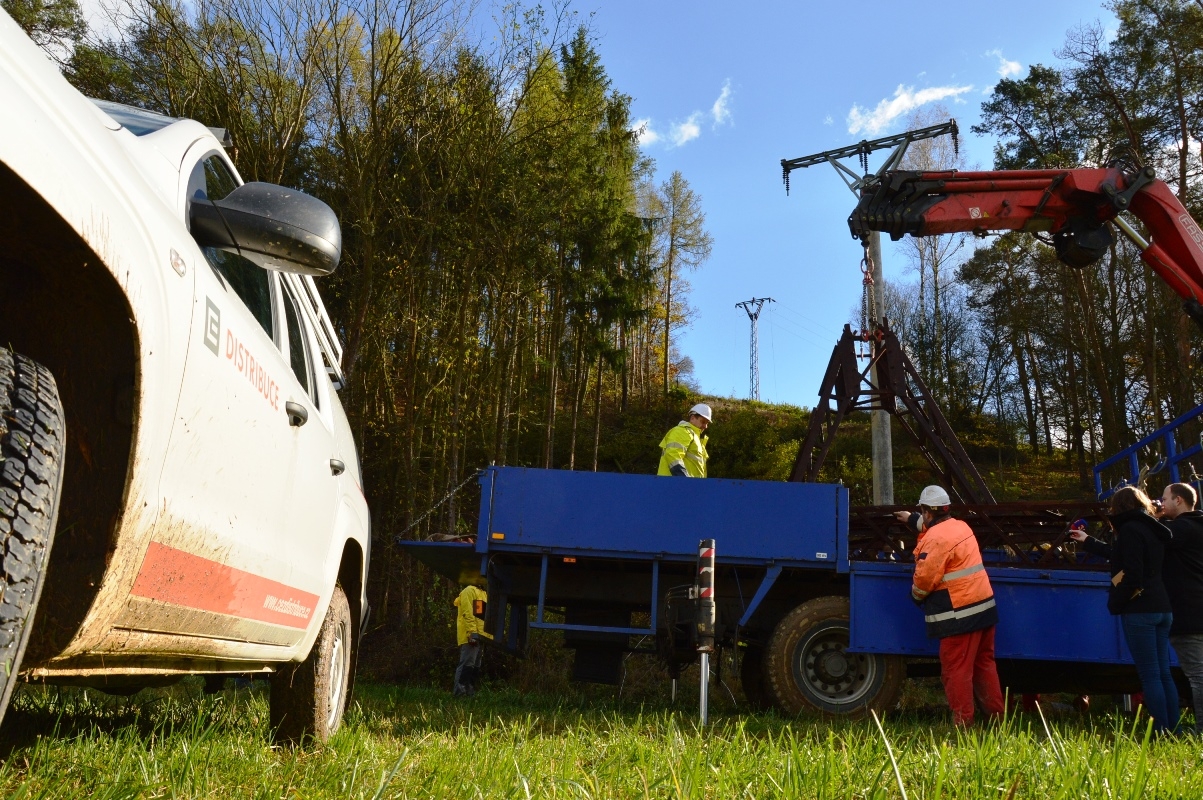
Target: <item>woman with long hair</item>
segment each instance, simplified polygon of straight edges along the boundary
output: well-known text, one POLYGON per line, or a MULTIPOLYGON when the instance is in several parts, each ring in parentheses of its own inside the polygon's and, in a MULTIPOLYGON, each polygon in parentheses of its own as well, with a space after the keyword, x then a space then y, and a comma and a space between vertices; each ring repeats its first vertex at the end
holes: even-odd
POLYGON ((1126 641, 1135 663, 1144 696, 1144 706, 1152 718, 1156 733, 1169 733, 1176 729, 1179 717, 1179 697, 1169 669, 1169 633, 1172 621, 1171 604, 1161 576, 1165 545, 1171 539, 1172 533, 1153 516, 1153 507, 1147 495, 1138 488, 1129 486, 1117 490, 1110 499, 1108 512, 1115 532, 1113 544, 1107 544, 1080 531, 1071 534, 1087 551, 1110 559, 1111 585, 1107 610, 1120 618, 1126 641))

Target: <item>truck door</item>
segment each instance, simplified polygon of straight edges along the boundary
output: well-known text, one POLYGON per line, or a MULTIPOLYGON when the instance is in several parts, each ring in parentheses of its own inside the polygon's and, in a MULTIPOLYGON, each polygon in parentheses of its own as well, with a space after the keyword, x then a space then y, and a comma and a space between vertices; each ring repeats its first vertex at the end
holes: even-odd
POLYGON ((284 543, 293 552, 295 584, 318 596, 330 590, 325 581, 338 503, 340 463, 337 457, 333 425, 331 383, 319 366, 317 343, 305 314, 300 295, 295 289, 297 277, 281 274, 280 279, 287 349, 291 373, 283 393, 287 400, 304 408, 304 423, 294 426, 286 492, 284 543))
MULTIPOLYGON (((245 656, 255 656, 255 644, 290 646, 299 642, 316 606, 316 596, 295 586, 293 553, 284 534, 284 511, 294 439, 286 406, 292 374, 285 356, 278 277, 232 252, 194 249, 196 278, 192 330, 178 405, 161 482, 164 507, 130 595, 126 623, 137 629, 252 643, 245 656)), ((238 184, 234 171, 215 150, 200 159, 190 174, 187 190, 189 203, 225 196, 238 184)))

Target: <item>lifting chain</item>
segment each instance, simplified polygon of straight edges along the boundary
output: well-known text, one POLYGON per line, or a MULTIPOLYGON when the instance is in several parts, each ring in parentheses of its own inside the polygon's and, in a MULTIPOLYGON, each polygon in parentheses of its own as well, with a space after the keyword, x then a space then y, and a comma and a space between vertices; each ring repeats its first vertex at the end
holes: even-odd
MULTIPOLYGON (((864 255, 860 264, 860 269, 863 277, 862 282, 863 289, 862 296, 862 316, 861 337, 862 343, 870 340, 872 328, 877 319, 876 297, 873 275, 874 264, 869 252, 868 244, 866 243, 864 249, 864 255)), ((861 357, 869 357, 866 352, 861 357)))
POLYGON ((394 539, 400 541, 407 533, 415 528, 435 511, 447 502, 472 481, 478 478, 483 472, 483 470, 476 470, 462 482, 451 490, 443 497, 416 518, 404 529, 399 533, 395 535, 394 539))

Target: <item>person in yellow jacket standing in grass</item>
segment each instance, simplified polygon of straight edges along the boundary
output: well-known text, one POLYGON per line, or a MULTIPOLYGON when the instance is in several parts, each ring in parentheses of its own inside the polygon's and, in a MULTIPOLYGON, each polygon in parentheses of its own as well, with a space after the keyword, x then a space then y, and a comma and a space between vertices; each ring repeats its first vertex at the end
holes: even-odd
POLYGON ((691 409, 687 420, 682 421, 665 435, 660 443, 661 457, 657 474, 661 476, 669 476, 703 478, 707 477, 707 463, 708 457, 706 446, 708 439, 705 432, 711 422, 712 414, 710 406, 705 404, 697 404, 691 409))
POLYGON ((484 618, 488 594, 481 588, 467 584, 453 602, 457 609, 457 639, 460 651, 459 661, 455 672, 453 694, 457 696, 473 696, 476 692, 483 652, 482 638, 493 638, 485 631, 484 618))

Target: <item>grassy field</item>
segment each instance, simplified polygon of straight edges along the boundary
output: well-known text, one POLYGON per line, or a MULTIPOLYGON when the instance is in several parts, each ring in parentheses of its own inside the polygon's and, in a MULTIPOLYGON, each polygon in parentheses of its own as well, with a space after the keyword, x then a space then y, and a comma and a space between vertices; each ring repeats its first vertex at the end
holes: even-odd
POLYGON ((1148 741, 1133 720, 1108 713, 1050 718, 1051 739, 1040 718, 1020 715, 1001 725, 959 734, 940 713, 915 711, 887 718, 880 733, 872 719, 854 722, 717 712, 708 731, 697 729, 695 709, 582 699, 568 700, 491 690, 464 702, 438 690, 363 685, 342 730, 327 746, 298 750, 272 747, 268 733, 266 694, 259 686, 204 696, 197 681, 164 690, 146 691, 127 700, 90 691, 31 687, 20 692, 0 734, 0 794, 15 798, 445 798, 735 798, 739 797, 902 798, 886 744, 888 738, 908 798, 1114 798, 1203 796, 1203 747, 1197 739, 1148 741))

